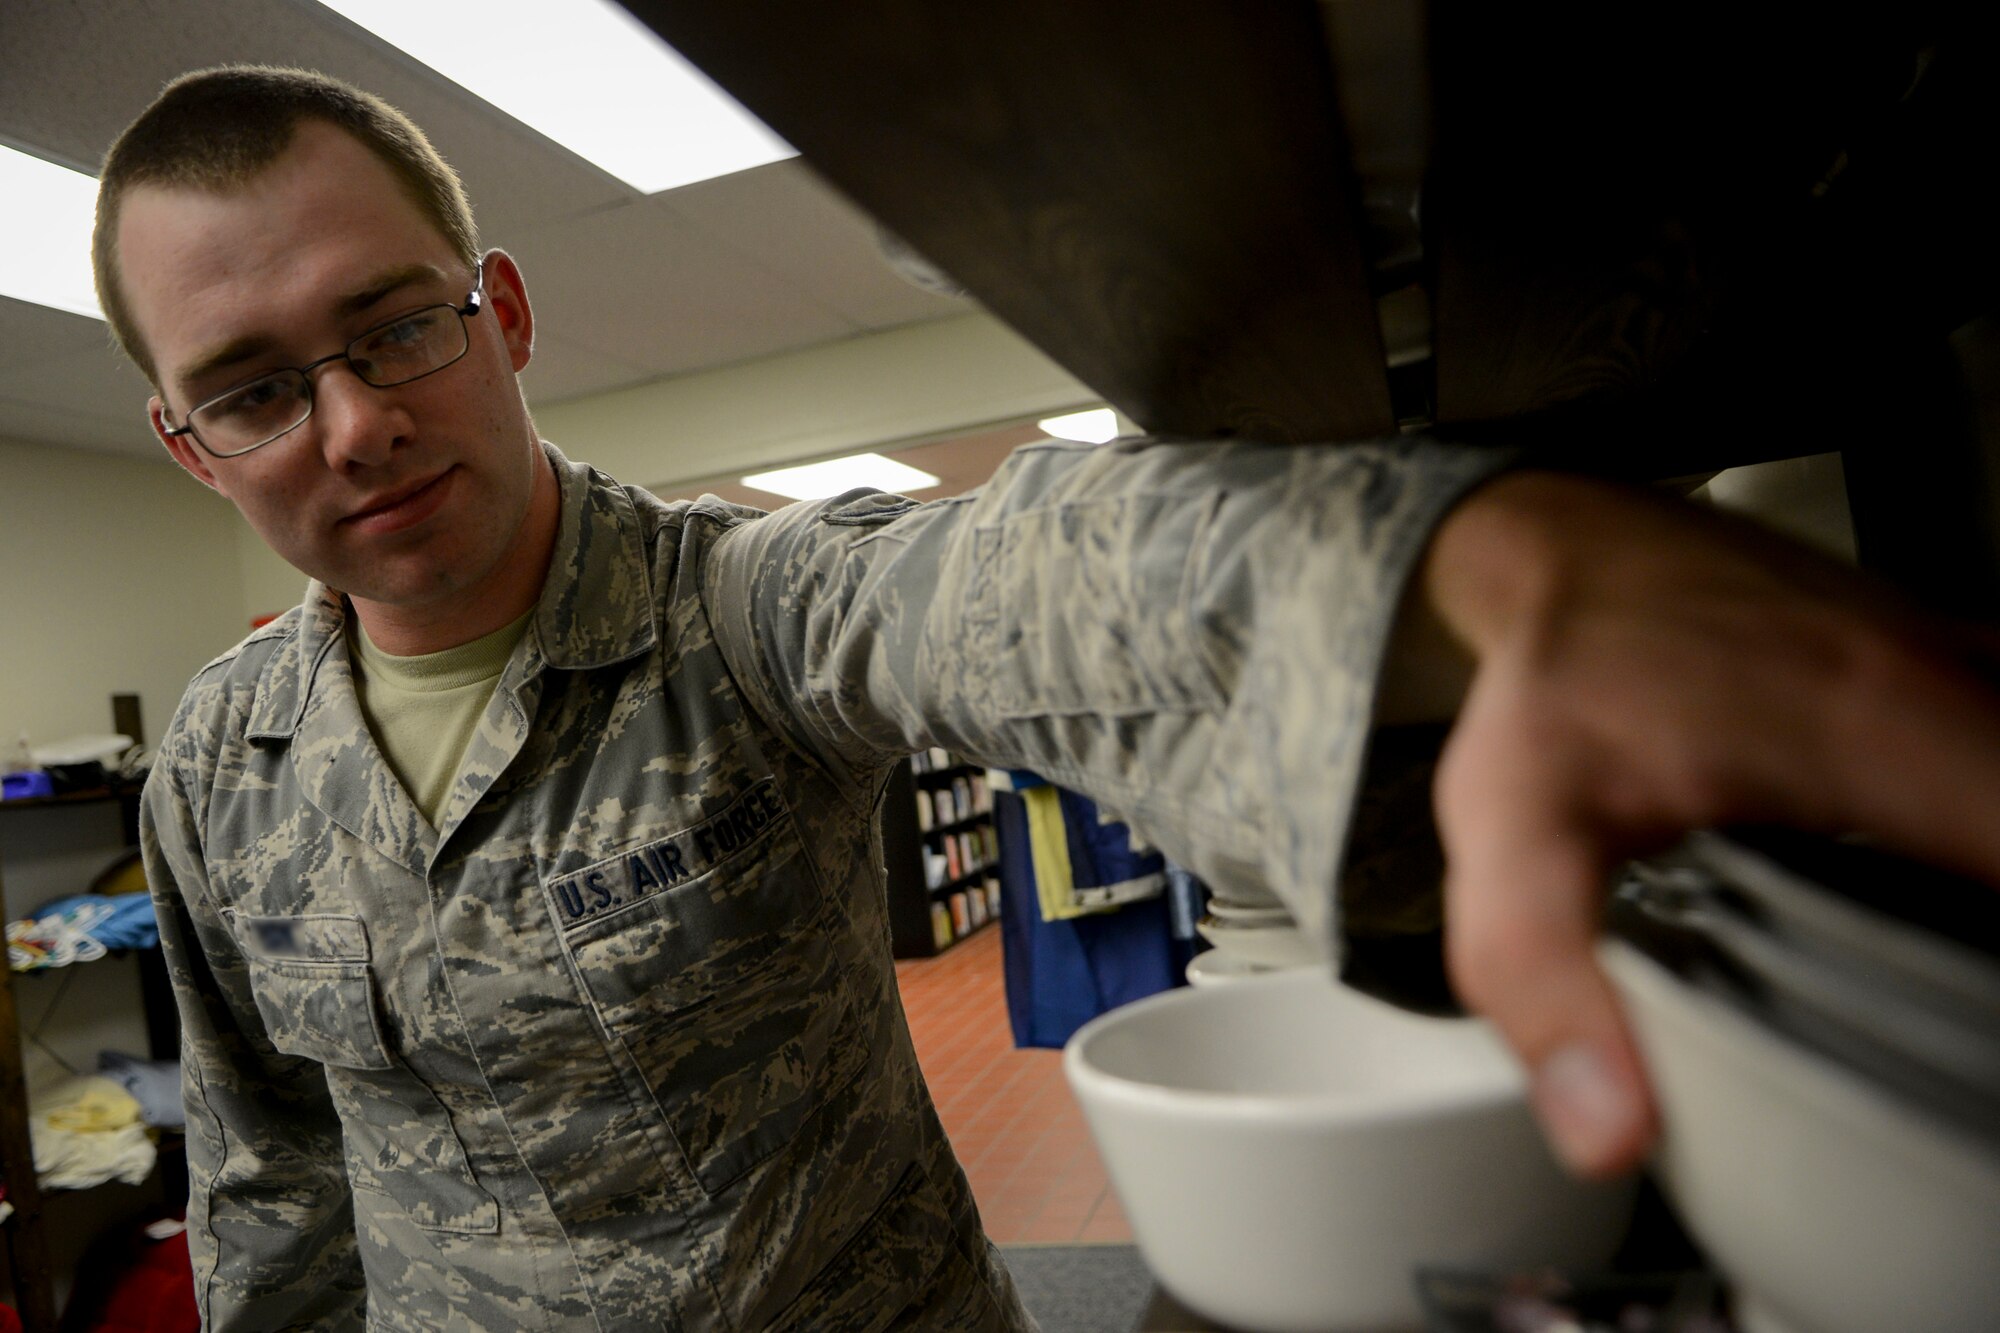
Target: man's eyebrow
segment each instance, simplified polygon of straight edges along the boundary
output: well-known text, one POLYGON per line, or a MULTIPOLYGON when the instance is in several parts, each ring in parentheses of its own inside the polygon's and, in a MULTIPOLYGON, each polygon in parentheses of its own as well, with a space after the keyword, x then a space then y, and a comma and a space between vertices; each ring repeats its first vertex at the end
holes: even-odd
MULTIPOLYGON (((345 318, 365 312, 396 292, 420 282, 448 280, 450 275, 434 264, 414 263, 387 270, 372 276, 353 292, 337 300, 334 308, 338 317, 345 318)), ((276 346, 276 340, 268 335, 256 334, 234 339, 196 358, 174 376, 184 386, 192 385, 227 367, 267 353, 276 346)))
POLYGON ((425 263, 413 263, 383 272, 375 276, 352 294, 340 300, 336 308, 340 315, 345 316, 362 313, 397 291, 420 282, 448 280, 449 275, 436 265, 425 263))

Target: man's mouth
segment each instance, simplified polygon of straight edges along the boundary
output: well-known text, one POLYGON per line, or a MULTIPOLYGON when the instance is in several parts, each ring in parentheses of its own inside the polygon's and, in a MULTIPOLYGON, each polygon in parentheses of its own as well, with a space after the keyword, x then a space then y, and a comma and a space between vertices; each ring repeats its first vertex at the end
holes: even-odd
POLYGON ((416 484, 383 494, 340 520, 341 525, 372 533, 396 532, 421 522, 437 511, 446 498, 457 470, 453 467, 416 484))

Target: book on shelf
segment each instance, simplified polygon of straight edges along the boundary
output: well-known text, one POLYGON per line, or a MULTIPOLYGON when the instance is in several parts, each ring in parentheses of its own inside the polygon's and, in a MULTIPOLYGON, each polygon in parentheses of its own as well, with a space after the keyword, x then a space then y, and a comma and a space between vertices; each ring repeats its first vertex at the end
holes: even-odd
POLYGON ((969 933, 971 928, 969 910, 967 903, 967 894, 961 890, 950 895, 949 902, 952 924, 956 935, 961 936, 969 933))
POLYGON ((935 825, 933 806, 929 792, 923 789, 917 789, 915 794, 919 831, 929 832, 935 825))
POLYGON ((952 922, 949 910, 944 902, 938 901, 931 904, 931 913, 934 947, 939 950, 949 947, 953 940, 952 922))
POLYGON ((919 752, 910 758, 912 771, 919 774, 946 770, 954 766, 956 761, 952 755, 942 747, 933 747, 927 750, 919 752))

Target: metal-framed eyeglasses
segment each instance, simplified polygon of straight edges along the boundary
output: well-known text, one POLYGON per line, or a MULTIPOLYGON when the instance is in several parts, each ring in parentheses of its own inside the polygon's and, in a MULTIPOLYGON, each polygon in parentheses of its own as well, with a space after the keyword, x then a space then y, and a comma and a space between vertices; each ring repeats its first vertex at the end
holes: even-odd
POLYGON ((441 304, 406 312, 357 336, 343 349, 301 367, 271 372, 226 390, 189 409, 185 425, 164 430, 166 436, 190 435, 211 457, 232 458, 254 451, 297 429, 311 417, 315 405, 311 373, 330 362, 345 361, 363 383, 380 389, 409 383, 450 366, 465 356, 470 341, 463 321, 483 309, 484 262, 479 263, 472 291, 463 305, 441 304))

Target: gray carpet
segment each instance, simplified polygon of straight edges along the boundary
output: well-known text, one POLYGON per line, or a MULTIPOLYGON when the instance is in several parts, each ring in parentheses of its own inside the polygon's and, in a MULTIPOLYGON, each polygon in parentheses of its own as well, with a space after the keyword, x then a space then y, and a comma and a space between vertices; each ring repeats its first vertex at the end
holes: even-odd
POLYGON ((1153 1291, 1153 1281, 1136 1248, 1124 1245, 1079 1245, 1071 1246, 1001 1246, 1024 1303, 1040 1324, 1043 1333, 1133 1333, 1145 1312, 1153 1291))

